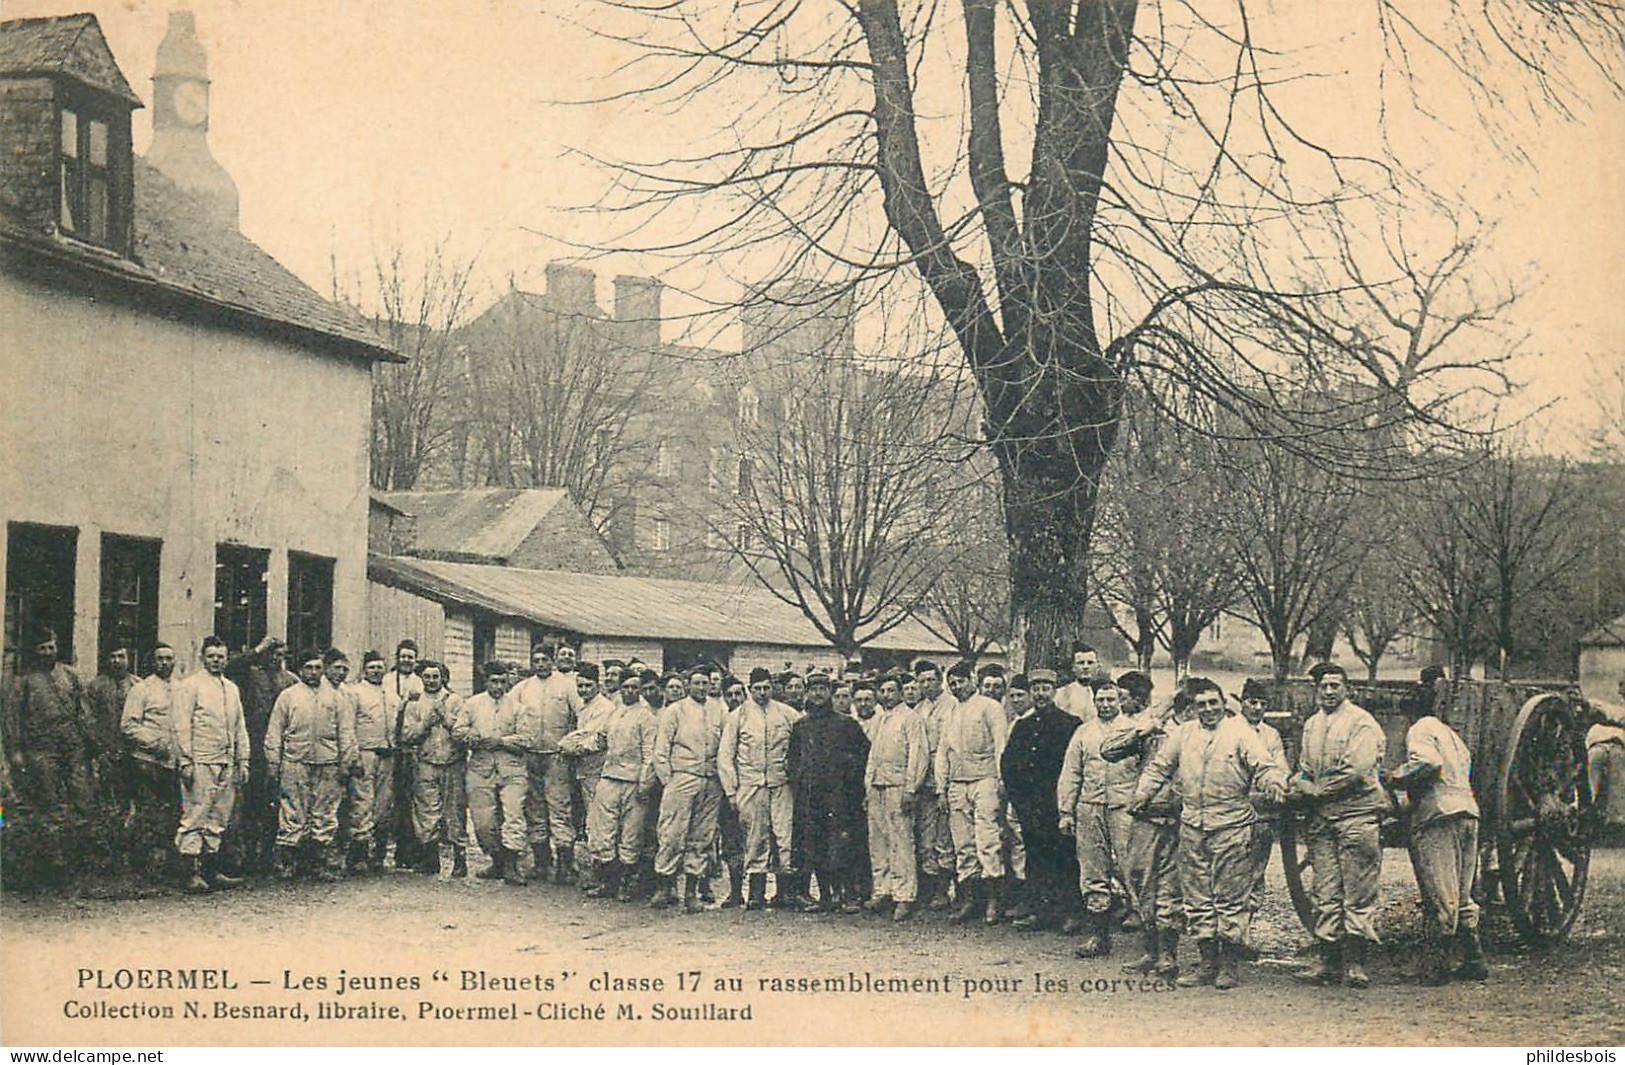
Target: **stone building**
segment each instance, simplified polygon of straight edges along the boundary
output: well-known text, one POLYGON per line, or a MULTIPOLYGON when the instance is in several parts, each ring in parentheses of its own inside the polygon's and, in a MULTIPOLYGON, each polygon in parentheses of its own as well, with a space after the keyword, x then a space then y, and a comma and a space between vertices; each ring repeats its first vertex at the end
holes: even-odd
POLYGON ((238 649, 273 633, 299 645, 356 645, 365 631, 370 385, 373 363, 398 359, 359 318, 319 296, 236 229, 237 189, 208 153, 208 67, 188 12, 173 14, 154 76, 154 142, 147 159, 131 151, 131 112, 143 105, 120 71, 93 14, 0 22, 0 317, 6 333, 7 396, 0 413, 6 460, 0 463, 0 589, 5 605, 4 647, 8 667, 31 629, 46 624, 57 630, 63 654, 89 667, 113 644, 144 650, 166 640, 191 664, 203 636, 215 631, 238 649))

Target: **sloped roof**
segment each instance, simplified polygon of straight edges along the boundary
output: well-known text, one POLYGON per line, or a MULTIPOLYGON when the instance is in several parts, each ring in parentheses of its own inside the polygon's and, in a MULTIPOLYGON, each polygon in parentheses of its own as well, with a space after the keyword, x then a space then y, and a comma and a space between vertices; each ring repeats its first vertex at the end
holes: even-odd
POLYGON ((1583 636, 1579 642, 1581 647, 1625 647, 1625 616, 1621 616, 1594 629, 1583 636))
POLYGON ((442 555, 471 556, 500 560, 510 557, 537 526, 560 502, 570 499, 565 488, 516 489, 488 488, 416 492, 376 492, 381 500, 416 518, 414 546, 418 552, 442 555))
POLYGON ((129 259, 70 239, 29 231, 21 222, 0 210, 0 239, 33 252, 54 264, 137 285, 158 311, 164 302, 181 301, 196 311, 199 302, 228 318, 249 317, 255 327, 263 323, 284 327, 300 340, 335 341, 343 353, 372 360, 405 362, 357 313, 323 298, 240 232, 211 221, 202 203, 138 156, 134 163, 134 259, 129 259))
MULTIPOLYGON (((453 602, 586 635, 820 647, 829 645, 799 610, 760 587, 623 576, 607 576, 375 555, 369 559, 369 579, 442 601, 453 602)), ((952 655, 953 647, 911 619, 865 645, 880 650, 952 655)))
POLYGON ((117 64, 94 14, 75 15, 18 19, 0 22, 0 75, 43 74, 70 78, 88 86, 117 96, 136 107, 143 106, 117 64))

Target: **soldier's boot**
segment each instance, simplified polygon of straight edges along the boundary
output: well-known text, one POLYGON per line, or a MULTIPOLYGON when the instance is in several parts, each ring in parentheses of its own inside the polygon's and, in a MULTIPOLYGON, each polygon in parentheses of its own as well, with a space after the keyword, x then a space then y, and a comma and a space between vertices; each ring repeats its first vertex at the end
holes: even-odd
POLYGON ((896 902, 891 919, 898 924, 907 921, 913 913, 914 907, 914 903, 910 901, 902 900, 896 902))
POLYGON ((415 867, 416 871, 424 875, 435 876, 441 872, 441 862, 440 847, 436 841, 422 845, 419 861, 415 867))
POLYGON ((491 854, 491 866, 475 874, 475 879, 486 880, 497 880, 502 878, 505 864, 505 851, 500 848, 491 854))
MULTIPOLYGON (((748 877, 748 898, 744 906, 747 911, 761 911, 767 909, 766 888, 766 873, 751 873, 748 877)), ((781 885, 780 892, 785 889, 781 885)))
POLYGON ((190 856, 188 860, 188 878, 184 886, 184 892, 191 894, 201 894, 210 892, 211 887, 203 872, 201 856, 190 856))
POLYGON ((712 891, 711 877, 708 873, 697 878, 697 896, 703 907, 713 905, 716 901, 712 891))
POLYGON ((863 904, 863 910, 868 913, 878 915, 892 905, 892 899, 888 896, 878 894, 873 896, 863 904))
POLYGON ((633 901, 636 888, 640 873, 635 865, 623 863, 618 866, 618 880, 614 896, 617 902, 624 903, 629 903, 633 901))
POLYGON ((277 846, 273 855, 275 874, 280 881, 292 881, 297 873, 297 852, 295 848, 290 846, 277 846))
POLYGON ((221 859, 218 852, 211 852, 202 856, 201 867, 202 871, 210 886, 215 889, 228 889, 242 885, 244 878, 231 876, 221 871, 220 866, 221 859))
POLYGON ((341 844, 335 840, 319 847, 320 864, 316 873, 316 880, 326 883, 335 883, 344 880, 346 861, 345 852, 341 844))
POLYGON ((671 876, 656 876, 656 886, 649 903, 650 907, 656 909, 669 907, 675 904, 677 900, 674 885, 675 876, 680 874, 675 874, 671 876))
POLYGON ((1420 986, 1440 986, 1449 982, 1450 975, 1444 942, 1430 926, 1424 932, 1423 940, 1418 955, 1413 978, 1420 986))
POLYGON ((1360 937, 1350 936, 1345 939, 1345 956, 1346 964, 1345 979, 1348 987, 1356 989, 1364 989, 1370 986, 1370 979, 1364 968, 1367 952, 1367 941, 1360 937))
POLYGON ((1317 968, 1310 972, 1297 974, 1296 978, 1301 982, 1319 986, 1336 986, 1344 980, 1344 960, 1343 945, 1341 941, 1323 941, 1319 944, 1320 960, 1317 968))
POLYGON ((1218 972, 1213 985, 1218 990, 1229 990, 1239 986, 1238 966, 1239 958, 1238 945, 1223 939, 1216 940, 1218 956, 1218 972))
POLYGON ((389 847, 389 842, 386 836, 375 839, 372 846, 370 867, 373 872, 380 872, 385 868, 389 847))
POLYGON ((703 905, 699 897, 699 889, 701 877, 696 875, 688 875, 683 878, 684 882, 682 901, 682 907, 685 914, 694 914, 702 911, 703 905))
POLYGON ((1142 930, 1143 950, 1142 956, 1123 965, 1120 970, 1125 974, 1150 975, 1158 966, 1159 937, 1155 928, 1146 928, 1142 930))
POLYGON ((591 898, 602 898, 613 895, 616 883, 619 879, 619 865, 611 861, 602 863, 592 862, 588 863, 579 882, 584 896, 591 898))
POLYGON ((1005 878, 997 877, 982 879, 982 890, 985 895, 985 906, 983 912, 983 924, 989 926, 996 925, 1000 918, 1000 900, 1005 878))
POLYGON ((1145 927, 1139 912, 1131 905, 1121 920, 1119 927, 1124 932, 1143 931, 1145 927))
POLYGON ((552 855, 550 847, 546 842, 530 844, 533 865, 534 875, 538 883, 545 883, 552 868, 552 855))
POLYGON ((1110 950, 1110 942, 1108 926, 1104 915, 1089 915, 1086 926, 1087 930, 1084 940, 1075 948, 1074 955, 1079 958, 1096 958, 1109 956, 1110 950))
POLYGON ((1456 935, 1462 958, 1461 964, 1454 970, 1453 975, 1458 979, 1482 981, 1488 979, 1490 973, 1483 950, 1478 929, 1459 926, 1456 935))
POLYGON ((1154 975, 1167 980, 1174 980, 1179 976, 1178 953, 1179 933, 1172 928, 1158 930, 1159 948, 1154 975))
POLYGON ((977 877, 969 877, 958 881, 957 904, 950 916, 951 923, 959 924, 968 922, 973 919, 979 906, 980 883, 977 877))
POLYGON ((934 912, 941 912, 949 909, 951 905, 950 888, 952 877, 950 873, 945 872, 931 877, 931 893, 925 903, 925 909, 934 912))
POLYGON ((1028 891, 1029 881, 1024 878, 1018 878, 1012 875, 1002 878, 1000 891, 994 896, 998 899, 1000 912, 1008 917, 1019 918, 1030 915, 1034 909, 1034 900, 1028 891))
POLYGON ((360 874, 367 871, 369 845, 365 841, 352 840, 349 845, 347 857, 347 870, 352 875, 360 874))
POLYGON ((468 875, 467 858, 467 846, 453 844, 453 865, 451 873, 452 878, 464 878, 468 875))
POLYGON ((527 885, 528 881, 526 876, 521 867, 521 861, 519 852, 504 850, 503 866, 501 876, 504 883, 511 886, 522 887, 527 885))
POLYGON ((729 891, 722 904, 723 908, 736 908, 746 906, 746 889, 747 877, 740 862, 734 861, 725 863, 725 869, 729 884, 729 891))
POLYGON ((556 850, 553 874, 553 882, 557 885, 569 884, 574 868, 573 847, 568 845, 559 845, 556 850))
POLYGON ((1197 969, 1179 976, 1175 982, 1179 987, 1195 987, 1214 984, 1218 976, 1219 966, 1218 940, 1211 938, 1198 939, 1200 962, 1197 969))

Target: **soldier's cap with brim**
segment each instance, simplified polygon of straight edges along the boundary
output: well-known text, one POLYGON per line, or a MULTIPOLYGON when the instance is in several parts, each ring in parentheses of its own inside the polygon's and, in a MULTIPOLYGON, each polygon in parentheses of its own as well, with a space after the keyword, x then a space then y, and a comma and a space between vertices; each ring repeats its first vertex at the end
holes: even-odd
POLYGON ((833 687, 833 678, 828 674, 821 671, 815 671, 808 674, 806 679, 806 683, 809 688, 815 685, 821 685, 825 687, 833 687))
POLYGON ((1047 682, 1053 685, 1058 683, 1058 672, 1052 669, 1040 667, 1027 672, 1026 678, 1029 683, 1047 682))

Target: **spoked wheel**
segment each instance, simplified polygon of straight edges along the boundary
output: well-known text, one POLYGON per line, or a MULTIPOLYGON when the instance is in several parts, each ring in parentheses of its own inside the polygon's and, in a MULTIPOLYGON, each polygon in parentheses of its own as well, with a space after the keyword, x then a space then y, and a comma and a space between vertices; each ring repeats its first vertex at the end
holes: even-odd
POLYGON ((1306 827, 1306 821, 1290 814, 1280 819, 1280 849, 1283 870, 1292 904, 1304 929, 1312 935, 1315 927, 1316 912, 1309 889, 1310 870, 1307 845, 1302 837, 1306 827))
POLYGON ((1501 773, 1495 844, 1499 858, 1502 893, 1510 919, 1522 938, 1531 945, 1551 945, 1567 935, 1578 915, 1587 881, 1591 844, 1588 831, 1593 815, 1585 742, 1586 724, 1570 702, 1561 695, 1549 693, 1532 696, 1519 711, 1507 744, 1507 754, 1501 773))

